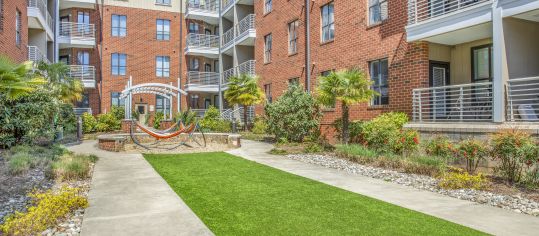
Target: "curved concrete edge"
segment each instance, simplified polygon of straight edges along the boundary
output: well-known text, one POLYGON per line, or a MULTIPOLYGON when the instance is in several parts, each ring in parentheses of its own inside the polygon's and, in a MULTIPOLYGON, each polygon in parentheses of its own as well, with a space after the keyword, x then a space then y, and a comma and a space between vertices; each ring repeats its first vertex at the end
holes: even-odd
POLYGON ((328 168, 291 159, 281 156, 266 153, 274 147, 270 144, 244 140, 242 147, 227 152, 231 154, 300 176, 308 178, 330 185, 356 193, 440 218, 494 235, 537 235, 539 231, 539 217, 521 214, 495 207, 458 199, 428 191, 418 190, 414 188, 359 175, 350 174, 344 171, 328 168))
POLYGON ((84 212, 81 236, 125 235, 214 235, 209 229, 194 213, 144 158, 141 154, 130 154, 109 152, 97 149, 97 141, 86 141, 79 145, 68 148, 75 153, 98 155, 99 159, 95 166, 88 198, 90 207, 84 212))

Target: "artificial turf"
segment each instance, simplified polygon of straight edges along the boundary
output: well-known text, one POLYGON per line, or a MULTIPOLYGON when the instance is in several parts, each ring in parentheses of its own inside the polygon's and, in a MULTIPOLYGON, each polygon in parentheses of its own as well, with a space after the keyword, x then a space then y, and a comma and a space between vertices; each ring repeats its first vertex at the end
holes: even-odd
POLYGON ((205 224, 217 235, 481 235, 482 233, 466 227, 424 214, 298 176, 225 153, 215 153, 179 154, 149 154, 144 156, 148 161, 205 224))

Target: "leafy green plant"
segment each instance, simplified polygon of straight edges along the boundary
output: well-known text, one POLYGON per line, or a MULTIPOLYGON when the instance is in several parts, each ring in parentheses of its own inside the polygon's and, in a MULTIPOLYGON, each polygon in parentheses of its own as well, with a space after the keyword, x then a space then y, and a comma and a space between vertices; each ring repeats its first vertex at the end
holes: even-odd
POLYGON ((31 73, 33 66, 33 62, 29 61, 20 64, 16 64, 11 61, 8 57, 4 56, 0 56, 0 94, 4 97, 9 100, 16 99, 28 95, 36 90, 38 86, 45 84, 46 82, 44 78, 38 75, 31 73))
POLYGON ((317 102, 309 93, 305 92, 301 86, 297 85, 292 85, 274 102, 270 103, 265 106, 265 112, 267 119, 267 133, 275 135, 277 140, 285 139, 288 141, 297 142, 301 142, 315 130, 317 130, 319 126, 319 120, 322 114, 317 102))
POLYGON ((252 133, 257 134, 265 134, 267 129, 267 124, 264 118, 260 117, 256 117, 255 120, 254 125, 253 123, 252 133))
MULTIPOLYGON (((112 106, 111 109, 110 114, 111 112, 115 119, 121 122, 124 118, 125 120, 125 111, 124 107, 118 106, 112 106)), ((138 118, 138 114, 136 117, 138 118)))
POLYGON ((121 129, 121 120, 116 119, 116 118, 113 113, 108 112, 110 113, 103 114, 99 114, 97 117, 97 123, 95 127, 95 130, 99 132, 105 132, 117 130, 121 129))
MULTIPOLYGON (((247 114, 248 110, 247 108, 254 105, 259 104, 263 102, 265 98, 264 92, 262 90, 258 85, 259 76, 253 76, 246 74, 243 74, 229 78, 228 88, 223 95, 230 105, 239 105, 243 106, 243 114, 245 123, 249 122, 247 114)), ((247 130, 248 125, 244 123, 244 129, 247 130)))
POLYGON ((487 189, 489 185, 489 181, 483 174, 479 173, 476 175, 470 174, 467 172, 462 170, 458 171, 451 171, 444 174, 439 178, 438 186, 444 189, 469 189, 482 190, 487 189))
POLYGON ((403 164, 403 168, 406 173, 411 173, 425 175, 433 176, 437 176, 445 172, 447 167, 446 163, 444 159, 438 157, 428 156, 420 156, 416 157, 412 157, 404 159, 403 164))
POLYGON ((379 156, 379 153, 362 145, 354 144, 345 144, 341 145, 337 145, 335 150, 339 153, 347 155, 352 155, 370 158, 375 158, 379 156))
POLYGON ((97 121, 95 117, 91 114, 87 113, 83 113, 82 115, 82 119, 83 125, 82 123, 84 133, 89 133, 94 132, 97 124, 97 121))
POLYGON ((336 72, 332 72, 326 76, 321 76, 319 79, 319 84, 317 87, 317 97, 321 104, 328 106, 335 106, 337 101, 339 101, 341 105, 342 115, 342 140, 345 144, 349 142, 350 133, 349 126, 349 114, 350 106, 356 104, 369 101, 372 97, 378 95, 375 91, 370 89, 372 82, 363 71, 355 68, 353 69, 341 70, 336 72))
POLYGON ((473 174, 477 168, 480 161, 485 160, 488 156, 488 151, 486 143, 479 140, 471 139, 467 139, 462 141, 458 143, 458 148, 455 153, 458 158, 466 161, 466 169, 468 173, 473 174))
POLYGON ((29 153, 21 152, 19 152, 10 157, 8 163, 8 169, 11 174, 15 175, 23 173, 27 171, 31 168, 32 162, 32 158, 29 153))
POLYGON ((429 155, 433 156, 437 156, 445 158, 449 158, 453 156, 456 151, 456 147, 455 146, 447 136, 441 135, 436 135, 430 140, 426 143, 425 148, 425 152, 429 155))
POLYGON ((156 112, 154 113, 153 122, 153 128, 158 129, 159 129, 161 125, 161 121, 165 120, 164 119, 164 113, 162 112, 156 112))
POLYGON ((494 159, 499 161, 500 165, 495 168, 497 173, 498 173, 508 181, 511 183, 520 182, 524 169, 528 163, 532 163, 536 161, 538 157, 537 154, 537 146, 530 134, 521 130, 515 129, 509 129, 496 132, 491 139, 491 153, 494 159))
MULTIPOLYGON (((350 121, 349 125, 350 141, 352 143, 362 143, 362 137, 363 127, 364 121, 358 120, 354 121, 350 121)), ((334 121, 332 125, 334 127, 335 131, 335 136, 338 140, 342 140, 342 118, 339 118, 334 121)))
POLYGON ((310 143, 305 147, 304 152, 307 153, 319 153, 324 151, 324 148, 320 145, 317 143, 310 143))
POLYGON ((197 113, 193 111, 189 110, 185 110, 187 111, 180 112, 174 115, 174 122, 178 122, 181 120, 184 124, 185 125, 189 125, 193 123, 196 123, 198 119, 197 118, 197 113))
POLYGON ((399 150, 399 142, 401 139, 401 130, 404 124, 408 121, 408 117, 405 113, 395 112, 388 112, 390 113, 385 113, 375 118, 370 121, 365 122, 362 127, 362 133, 365 144, 372 148, 383 151, 398 152, 399 150))
POLYGON ((269 153, 269 154, 276 155, 286 155, 289 153, 285 150, 277 148, 274 148, 270 150, 269 153))
POLYGON ((90 173, 89 174, 91 163, 97 162, 97 156, 93 155, 81 155, 67 154, 60 157, 59 161, 53 162, 51 166, 52 172, 57 179, 64 180, 81 180, 89 177, 90 173))
POLYGON ((420 142, 419 139, 419 134, 417 131, 413 130, 401 130, 400 134, 398 139, 394 141, 393 148, 394 152, 408 156, 414 153, 418 150, 420 142))
POLYGON ((232 128, 231 125, 232 125, 229 121, 222 119, 219 111, 216 107, 212 106, 210 106, 208 110, 205 113, 203 118, 200 122, 201 127, 205 130, 209 131, 218 132, 230 132, 232 128))

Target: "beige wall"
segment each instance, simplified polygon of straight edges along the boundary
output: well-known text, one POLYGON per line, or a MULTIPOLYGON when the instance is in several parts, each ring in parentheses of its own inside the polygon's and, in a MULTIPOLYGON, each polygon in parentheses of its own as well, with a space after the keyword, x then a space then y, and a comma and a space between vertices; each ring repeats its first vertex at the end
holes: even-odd
MULTIPOLYGON (((171 4, 170 6, 166 6, 155 4, 156 0, 104 0, 104 4, 106 5, 119 6, 124 7, 139 8, 151 10, 155 10, 173 12, 180 12, 180 4, 183 0, 170 0, 171 4)), ((182 13, 183 12, 185 12, 185 5, 184 5, 182 13)), ((185 1, 182 3, 185 4, 185 1)))
POLYGON ((504 21, 504 29, 505 43, 508 65, 509 78, 518 78, 535 76, 539 76, 539 23, 513 18, 506 18, 504 21))

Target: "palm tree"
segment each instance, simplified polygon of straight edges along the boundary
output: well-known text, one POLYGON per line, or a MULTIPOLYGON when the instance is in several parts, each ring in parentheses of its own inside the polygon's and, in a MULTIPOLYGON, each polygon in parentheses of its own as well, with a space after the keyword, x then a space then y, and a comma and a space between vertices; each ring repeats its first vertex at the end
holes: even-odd
POLYGON ((15 99, 19 97, 27 95, 32 92, 40 85, 44 84, 45 80, 40 76, 32 73, 32 69, 33 65, 31 61, 28 61, 20 64, 16 64, 6 57, 0 55, 0 94, 4 95, 9 99, 15 99))
POLYGON ((66 103, 76 102, 81 100, 84 89, 82 82, 78 79, 73 78, 69 76, 69 68, 66 64, 62 63, 56 63, 48 64, 44 62, 40 62, 38 66, 40 73, 49 81, 48 86, 51 91, 58 96, 58 99, 66 103))
POLYGON ((341 102, 342 114, 342 139, 345 144, 349 142, 349 106, 362 102, 366 102, 372 99, 372 97, 377 95, 377 93, 370 89, 372 82, 369 80, 364 72, 358 69, 347 69, 335 72, 331 72, 329 75, 320 77, 319 80, 319 84, 317 88, 317 97, 320 103, 326 106, 334 106, 337 101, 341 102))
POLYGON ((252 76, 245 74, 238 76, 230 77, 228 87, 224 94, 225 99, 232 105, 242 105, 244 109, 244 129, 246 129, 248 120, 247 119, 247 110, 248 106, 256 105, 264 101, 265 97, 264 93, 257 83, 258 79, 258 76, 252 76))

